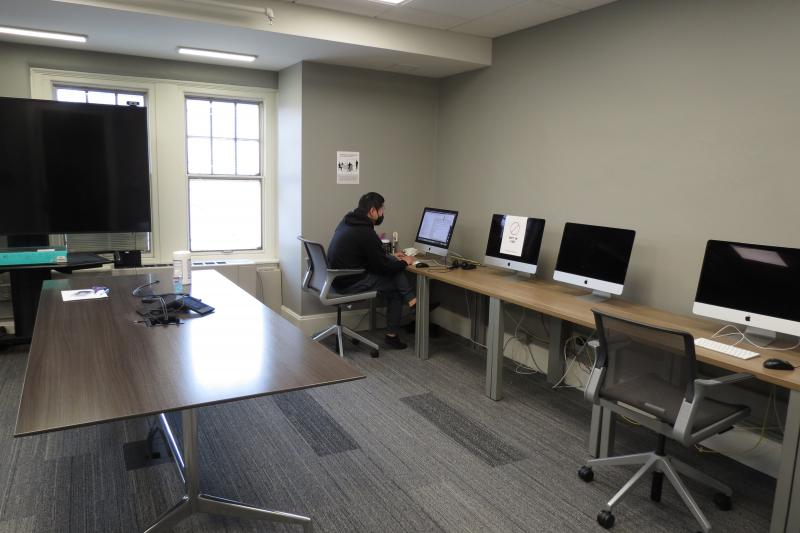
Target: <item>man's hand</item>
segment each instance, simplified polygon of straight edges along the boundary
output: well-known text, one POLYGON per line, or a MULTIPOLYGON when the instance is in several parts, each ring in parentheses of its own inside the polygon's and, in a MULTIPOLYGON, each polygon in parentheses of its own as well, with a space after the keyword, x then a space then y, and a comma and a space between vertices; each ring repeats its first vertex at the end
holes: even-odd
POLYGON ((400 260, 404 261, 407 265, 411 265, 413 264, 415 259, 413 257, 405 255, 406 254, 401 254, 397 256, 400 260))

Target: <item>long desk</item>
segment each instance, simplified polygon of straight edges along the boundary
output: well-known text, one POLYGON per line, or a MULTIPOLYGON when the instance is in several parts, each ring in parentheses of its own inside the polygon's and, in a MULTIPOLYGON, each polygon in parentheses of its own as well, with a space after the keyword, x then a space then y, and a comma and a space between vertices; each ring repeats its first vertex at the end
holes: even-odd
POLYGON ((198 407, 359 379, 365 377, 338 356, 304 336, 302 332, 214 270, 194 272, 191 293, 217 308, 213 315, 187 319, 181 326, 156 326, 149 328, 135 322, 141 318, 135 311, 142 303, 130 294, 132 288, 160 278, 157 292, 168 292, 172 284, 170 276, 145 275, 71 279, 44 281, 15 429, 16 437, 148 415, 158 415, 162 424, 166 423, 165 411, 182 411, 183 455, 172 446, 186 490, 185 495, 150 527, 147 532, 165 531, 193 513, 206 513, 299 524, 310 531, 312 519, 297 515, 261 509, 249 505, 201 493, 200 483, 197 423, 198 407), (108 298, 63 303, 60 290, 86 288, 97 284, 111 288, 108 298))
MULTIPOLYGON (((428 332, 429 324, 430 280, 434 280, 487 296, 489 300, 487 345, 486 395, 495 400, 502 399, 503 332, 503 304, 510 303, 548 315, 550 338, 548 365, 548 382, 555 383, 563 375, 564 367, 561 349, 565 322, 595 329, 592 308, 622 317, 689 332, 696 337, 709 337, 719 328, 718 324, 705 320, 679 315, 614 298, 601 303, 594 303, 576 298, 589 292, 544 280, 526 280, 503 270, 486 267, 469 270, 422 269, 411 267, 408 271, 417 274, 417 297, 415 350, 418 357, 426 360, 429 356, 428 332)), ((770 531, 774 533, 785 531, 800 531, 800 370, 790 372, 764 369, 762 363, 766 357, 781 357, 800 367, 800 350, 789 352, 776 352, 760 349, 762 356, 749 360, 742 360, 703 348, 696 347, 697 360, 732 371, 749 373, 759 380, 788 389, 790 394, 770 531)), ((597 456, 607 456, 613 443, 613 418, 595 406, 590 433, 590 454, 597 456)))

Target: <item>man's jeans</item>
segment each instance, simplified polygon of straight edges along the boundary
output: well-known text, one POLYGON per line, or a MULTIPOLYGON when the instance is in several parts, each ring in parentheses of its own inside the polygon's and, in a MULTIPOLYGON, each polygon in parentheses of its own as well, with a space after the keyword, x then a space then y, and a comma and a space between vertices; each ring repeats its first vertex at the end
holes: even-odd
POLYGON ((387 301, 387 324, 389 332, 396 333, 399 329, 403 303, 407 303, 415 298, 415 293, 404 270, 392 276, 380 275, 368 272, 365 277, 341 292, 345 294, 352 294, 377 290, 378 294, 387 301))

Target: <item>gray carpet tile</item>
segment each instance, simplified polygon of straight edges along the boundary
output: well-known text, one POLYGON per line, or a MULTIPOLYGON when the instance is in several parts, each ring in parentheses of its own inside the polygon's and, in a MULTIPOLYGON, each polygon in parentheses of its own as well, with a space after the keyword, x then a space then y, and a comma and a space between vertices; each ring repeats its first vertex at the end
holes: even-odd
POLYGON ((316 400, 305 391, 297 391, 283 394, 274 397, 274 401, 295 429, 311 447, 317 455, 322 456, 358 449, 357 443, 328 413, 316 400))
MULTIPOLYGON (((628 467, 597 469, 594 483, 584 484, 575 474, 586 459, 590 409, 578 390, 552 390, 543 377, 504 373, 505 398, 497 403, 484 396, 485 359, 456 338, 447 335, 431 341, 431 359, 421 362, 411 350, 385 350, 374 360, 363 347, 347 345, 347 359, 367 375, 365 380, 309 390, 294 398, 265 397, 201 409, 199 415, 201 486, 205 492, 269 508, 313 516, 316 532, 603 532, 594 520, 597 512, 634 471, 628 467), (488 435, 463 445, 444 431, 452 426, 478 428, 488 435), (317 454, 333 446, 332 431, 351 439, 352 449, 317 454), (429 419, 402 398, 415 398, 415 405, 431 412, 429 419), (319 433, 307 432, 321 419, 328 429, 319 433)), ((80 532, 127 533, 143 530, 180 497, 182 487, 171 463, 126 472, 122 444, 145 438, 149 425, 145 418, 17 439, 12 438, 26 360, 24 350, 0 351, 0 532, 80 532)), ((719 455, 704 454, 672 444, 667 451, 731 485, 736 493, 732 512, 718 511, 711 502, 712 492, 692 482, 687 483, 717 532, 767 531, 775 480, 719 455)), ((649 483, 641 484, 617 507, 615 532, 695 531, 698 527, 673 490, 665 485, 663 501, 655 505, 648 497, 649 483)), ((295 532, 297 527, 199 515, 176 526, 176 533, 295 532)), ((652 449, 654 436, 642 428, 619 424, 617 432, 617 452, 626 453, 652 449)), ((172 426, 180 439, 180 416, 169 414, 172 426)), ((370 335, 379 341, 382 331, 370 335)))
POLYGON ((490 466, 499 466, 522 459, 524 456, 522 452, 505 443, 496 435, 482 425, 475 422, 431 393, 401 398, 400 400, 425 418, 443 433, 451 438, 470 452, 490 466))

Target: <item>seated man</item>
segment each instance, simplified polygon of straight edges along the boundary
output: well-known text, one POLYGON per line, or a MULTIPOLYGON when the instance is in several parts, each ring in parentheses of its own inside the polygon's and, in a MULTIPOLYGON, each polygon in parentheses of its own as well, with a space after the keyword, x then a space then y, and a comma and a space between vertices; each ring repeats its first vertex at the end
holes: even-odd
POLYGON ((385 337, 385 344, 392 348, 403 349, 408 346, 398 337, 403 301, 413 308, 416 304, 415 293, 404 272, 407 266, 413 263, 413 258, 400 253, 393 255, 386 253, 373 227, 382 224, 384 216, 384 198, 376 192, 370 192, 361 197, 356 209, 346 214, 337 227, 328 248, 328 257, 331 269, 366 269, 364 274, 343 277, 336 280, 334 287, 340 293, 354 293, 375 290, 387 301, 387 321, 388 331, 385 337))

